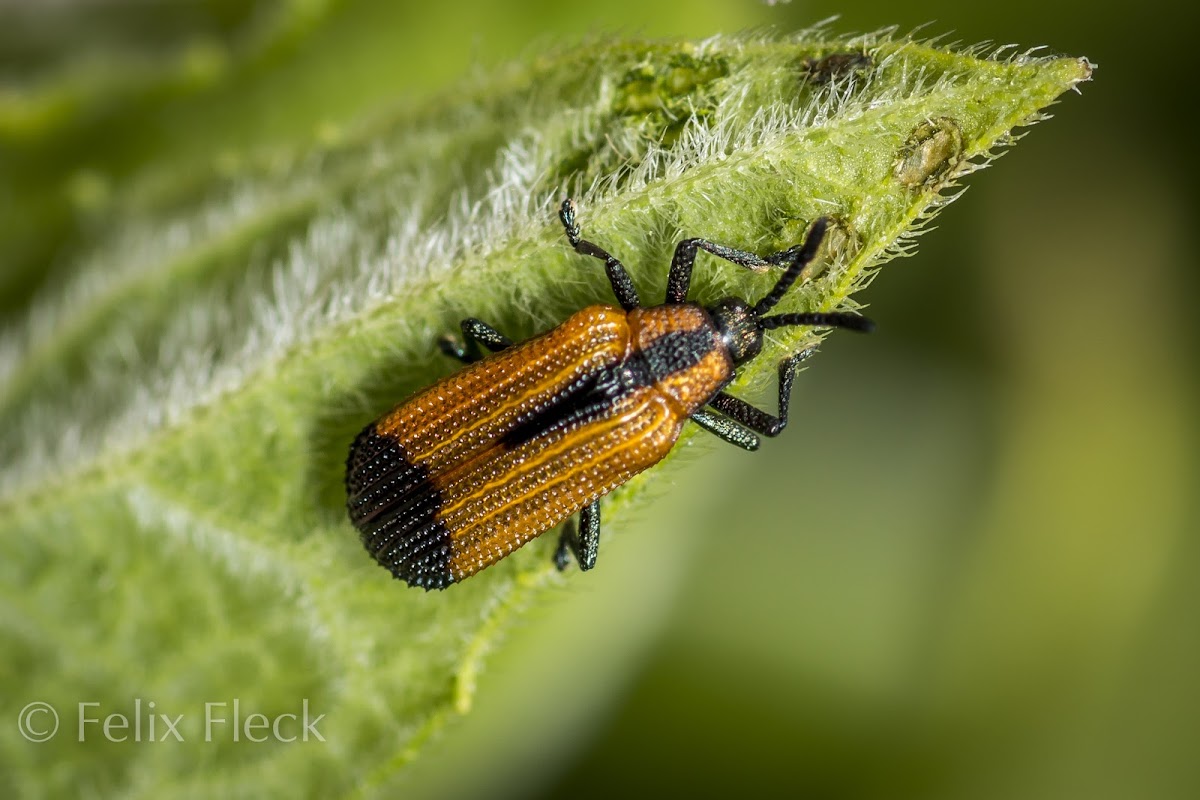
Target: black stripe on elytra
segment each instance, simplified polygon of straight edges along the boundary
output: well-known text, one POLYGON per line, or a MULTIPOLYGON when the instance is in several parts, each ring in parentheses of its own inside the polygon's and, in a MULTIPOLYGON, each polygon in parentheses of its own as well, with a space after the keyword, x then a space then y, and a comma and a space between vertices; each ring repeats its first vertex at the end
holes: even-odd
POLYGON ((597 418, 623 394, 650 383, 650 377, 644 365, 631 359, 621 364, 603 367, 568 386, 540 405, 518 418, 515 425, 499 438, 499 444, 510 450, 558 429, 597 418))
POLYGON ((346 484, 348 496, 347 506, 350 519, 359 531, 362 543, 375 560, 409 585, 430 589, 443 588, 454 581, 449 571, 451 538, 446 528, 436 517, 443 504, 441 494, 431 482, 428 470, 421 465, 412 463, 398 442, 390 436, 377 434, 373 423, 361 432, 352 446, 347 461, 346 484))
POLYGON ((357 526, 378 509, 381 499, 406 490, 421 480, 419 470, 410 463, 392 438, 376 433, 375 423, 367 426, 358 436, 351 446, 347 460, 345 480, 347 493, 347 503, 351 518, 357 526))
POLYGON ((659 337, 621 363, 604 367, 570 386, 518 420, 516 425, 500 437, 500 445, 511 450, 544 435, 595 421, 604 417, 617 401, 638 389, 650 386, 673 373, 688 369, 699 363, 716 344, 716 337, 712 330, 704 328, 697 330, 669 332, 659 337))

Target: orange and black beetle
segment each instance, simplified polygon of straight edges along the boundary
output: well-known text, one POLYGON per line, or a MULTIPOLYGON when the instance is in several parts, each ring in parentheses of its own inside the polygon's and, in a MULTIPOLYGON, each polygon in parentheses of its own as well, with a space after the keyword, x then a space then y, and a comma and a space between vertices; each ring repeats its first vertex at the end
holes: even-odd
POLYGON ((442 588, 471 576, 579 511, 579 523, 565 526, 554 559, 561 570, 571 552, 584 571, 595 565, 599 540, 599 498, 665 457, 689 419, 728 442, 752 451, 759 446, 758 434, 775 437, 787 424, 789 395, 797 364, 812 351, 803 351, 783 361, 779 369, 779 414, 771 415, 723 392, 738 366, 760 354, 764 331, 783 326, 823 326, 869 331, 874 325, 863 316, 841 313, 768 314, 814 258, 826 230, 826 219, 817 219, 803 244, 765 258, 700 239, 680 241, 672 259, 664 305, 643 307, 621 262, 581 236, 570 199, 563 202, 559 216, 575 251, 601 259, 621 309, 601 305, 586 307, 552 330, 517 344, 477 319, 462 321, 463 345, 443 339, 441 349, 469 366, 425 389, 366 427, 350 447, 346 475, 349 515, 369 553, 398 578, 425 589, 442 588), (773 289, 755 305, 729 297, 708 308, 686 301, 698 249, 748 268, 787 267, 773 289))

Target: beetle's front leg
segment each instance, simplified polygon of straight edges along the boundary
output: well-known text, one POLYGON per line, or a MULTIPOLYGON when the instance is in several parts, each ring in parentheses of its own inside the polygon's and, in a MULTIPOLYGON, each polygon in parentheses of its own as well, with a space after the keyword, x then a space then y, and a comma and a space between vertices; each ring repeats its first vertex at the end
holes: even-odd
POLYGON ((598 553, 600 530, 600 509, 598 500, 586 506, 580 511, 578 522, 570 520, 564 525, 554 557, 555 566, 561 571, 566 569, 570 562, 569 553, 573 555, 582 571, 589 570, 595 566, 598 553))
POLYGON ((724 392, 720 392, 710 401, 709 406, 756 433, 771 437, 777 436, 788 424, 790 395, 797 366, 815 352, 815 348, 808 348, 790 357, 781 363, 779 370, 779 386, 778 415, 772 415, 724 392))
POLYGON ((491 352, 500 352, 513 344, 512 340, 485 323, 475 318, 467 318, 462 321, 460 326, 463 334, 463 345, 451 335, 447 334, 438 340, 438 347, 445 354, 467 364, 474 363, 483 357, 481 344, 491 352))
POLYGON ((764 270, 774 266, 785 266, 793 262, 803 246, 799 245, 783 251, 764 257, 745 251, 722 245, 700 238, 692 238, 679 241, 673 256, 669 272, 665 304, 678 304, 687 302, 692 273, 698 250, 703 250, 732 263, 753 270, 764 270))
POLYGON ((760 445, 759 437, 743 425, 733 420, 706 410, 701 409, 693 412, 690 419, 702 428, 725 441, 748 451, 756 451, 760 445))

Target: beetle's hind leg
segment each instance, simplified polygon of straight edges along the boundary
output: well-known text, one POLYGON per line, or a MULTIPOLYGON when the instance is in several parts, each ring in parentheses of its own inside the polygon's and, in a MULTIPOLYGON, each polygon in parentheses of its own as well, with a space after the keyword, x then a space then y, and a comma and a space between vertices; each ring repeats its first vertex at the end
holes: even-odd
MULTIPOLYGON (((797 366, 815 352, 815 348, 808 348, 790 357, 779 365, 779 385, 778 416, 772 415, 736 397, 720 392, 710 401, 708 405, 751 431, 770 437, 777 436, 788 424, 790 394, 794 380, 797 366)), ((728 441, 733 441, 723 436, 728 441)))
POLYGON ((598 553, 600 529, 600 509, 598 500, 582 508, 577 522, 573 518, 564 525, 554 557, 555 566, 561 571, 566 569, 570 562, 570 555, 573 555, 582 571, 589 570, 595 566, 598 553))
POLYGON ((570 244, 579 253, 597 258, 605 262, 606 273, 618 301, 624 310, 628 311, 640 306, 640 301, 635 286, 621 262, 602 248, 581 238, 581 232, 575 218, 576 210, 573 200, 566 198, 562 203, 559 216, 570 244))
POLYGON ((494 353, 505 349, 513 344, 512 340, 485 323, 475 318, 467 318, 460 323, 463 336, 462 345, 451 335, 447 334, 438 340, 438 347, 445 354, 468 364, 474 363, 484 357, 480 345, 494 353))

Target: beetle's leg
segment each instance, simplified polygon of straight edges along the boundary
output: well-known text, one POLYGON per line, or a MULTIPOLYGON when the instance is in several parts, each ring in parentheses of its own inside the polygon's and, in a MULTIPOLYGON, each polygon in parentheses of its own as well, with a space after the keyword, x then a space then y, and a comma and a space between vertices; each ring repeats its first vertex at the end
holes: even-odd
POLYGON ((756 451, 760 445, 759 437, 743 425, 733 420, 702 409, 693 413, 691 419, 701 427, 725 441, 749 451, 756 451))
POLYGON ((589 570, 595 566, 599 547, 600 525, 600 509, 598 500, 586 506, 580 512, 578 521, 571 519, 564 525, 554 557, 555 566, 561 571, 565 569, 570 563, 569 553, 573 555, 582 571, 589 570))
POLYGON ((755 270, 763 270, 773 266, 786 266, 792 264, 803 245, 797 245, 787 250, 770 255, 764 258, 752 253, 725 246, 700 238, 693 238, 680 241, 674 252, 668 278, 665 304, 686 303, 694 264, 698 250, 704 250, 714 255, 737 265, 755 270))
POLYGON ((724 392, 719 392, 708 405, 754 432, 770 437, 776 436, 787 426, 790 394, 798 364, 816 352, 814 348, 808 348, 790 357, 781 364, 779 370, 779 385, 778 416, 774 416, 724 392))
POLYGON ((568 198, 563 201, 560 210, 560 217, 570 244, 579 253, 597 258, 605 262, 606 273, 616 297, 622 308, 628 311, 640 306, 640 301, 635 286, 620 261, 598 246, 581 238, 581 232, 575 218, 576 209, 572 200, 568 198))
POLYGON ((459 344, 457 340, 449 334, 438 340, 438 347, 445 354, 468 364, 480 360, 483 356, 480 343, 491 352, 498 352, 512 345, 513 341, 485 323, 475 318, 467 318, 462 321, 460 326, 463 334, 463 344, 459 344))

